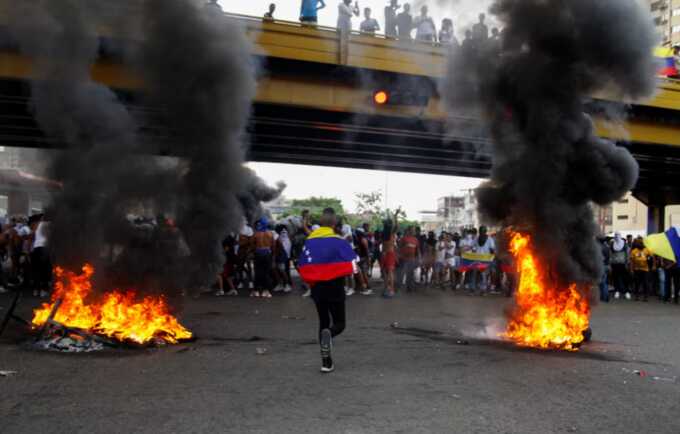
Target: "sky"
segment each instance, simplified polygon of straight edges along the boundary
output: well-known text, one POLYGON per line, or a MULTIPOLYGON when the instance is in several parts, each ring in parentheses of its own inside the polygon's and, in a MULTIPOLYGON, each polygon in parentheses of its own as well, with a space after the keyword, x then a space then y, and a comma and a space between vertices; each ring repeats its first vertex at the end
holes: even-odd
MULTIPOLYGON (((303 166, 269 163, 251 163, 247 165, 255 170, 259 176, 272 185, 279 181, 284 181, 287 185, 284 196, 290 199, 302 199, 312 196, 336 197, 342 200, 344 207, 350 211, 355 211, 356 203, 353 196, 357 193, 368 193, 374 191, 381 191, 386 202, 384 208, 396 209, 399 205, 405 210, 409 218, 418 219, 421 211, 436 211, 438 198, 478 186, 481 180, 477 179, 433 175, 310 166, 303 166)), ((410 2, 413 10, 419 10, 421 4, 429 5, 431 15, 438 24, 444 16, 452 18, 459 34, 476 21, 479 12, 485 12, 491 0, 417 0, 410 2)), ((221 0, 222 7, 227 12, 261 17, 273 1, 278 6, 274 17, 281 20, 297 21, 299 17, 300 0, 255 0, 243 1, 221 0)), ((337 6, 341 0, 326 0, 327 7, 319 12, 319 24, 334 27, 337 19, 337 6)), ((373 15, 384 29, 383 8, 388 4, 389 0, 359 0, 359 8, 369 7, 373 9, 373 15)), ((360 19, 353 19, 353 28, 358 29, 360 19)), ((400 0, 400 4, 406 3, 400 0)))
MULTIPOLYGON (((457 35, 461 40, 465 29, 477 21, 478 14, 487 10, 492 0, 415 0, 409 1, 399 0, 399 4, 410 3, 413 15, 421 6, 426 4, 429 8, 430 14, 435 20, 438 29, 443 18, 447 17, 453 20, 457 35)), ((299 20, 299 15, 301 0, 219 0, 225 12, 235 13, 254 16, 261 16, 267 11, 269 3, 274 3, 278 6, 274 17, 282 20, 295 21, 299 20)), ((325 0, 326 8, 319 11, 319 25, 335 27, 337 18, 337 7, 341 0, 325 0)), ((373 11, 373 17, 378 20, 382 29, 384 29, 384 7, 390 2, 387 0, 358 0, 359 6, 362 11, 366 7, 370 7, 373 11)), ((352 25, 355 30, 359 28, 360 18, 355 18, 352 25)))
POLYGON ((381 191, 386 202, 384 208, 395 209, 400 206, 406 211, 408 217, 415 220, 420 218, 420 211, 435 211, 437 207, 437 199, 465 189, 476 188, 482 180, 471 178, 465 178, 434 175, 338 168, 314 166, 306 166, 272 163, 261 163, 249 162, 248 166, 267 182, 272 185, 279 181, 286 181, 287 187, 283 194, 288 199, 302 199, 314 196, 335 197, 340 199, 347 210, 355 212, 356 203, 354 199, 355 193, 369 193, 375 191, 381 191))

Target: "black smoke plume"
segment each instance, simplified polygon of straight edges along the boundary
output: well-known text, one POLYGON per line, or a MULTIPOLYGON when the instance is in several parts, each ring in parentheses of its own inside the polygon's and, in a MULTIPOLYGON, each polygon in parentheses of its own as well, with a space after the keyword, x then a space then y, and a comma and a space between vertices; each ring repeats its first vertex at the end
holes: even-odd
MULTIPOLYGON (((22 52, 36 60, 31 102, 36 120, 47 135, 67 145, 49 165, 50 176, 64 185, 51 202, 51 246, 59 264, 76 268, 89 261, 109 272, 114 283, 134 284, 164 290, 209 284, 222 262, 220 240, 229 232, 240 230, 243 212, 240 196, 273 198, 274 194, 257 195, 263 189, 261 180, 242 165, 245 157, 244 133, 256 84, 249 43, 239 23, 203 9, 190 0, 146 0, 140 12, 144 39, 131 62, 145 81, 146 104, 157 109, 154 126, 164 134, 142 137, 139 130, 144 120, 134 116, 112 90, 91 80, 90 69, 98 58, 100 44, 95 32, 97 25, 107 19, 99 3, 73 0, 23 1, 16 9, 12 32, 22 52)), ((133 2, 120 1, 118 6, 135 10, 133 2)), ((258 206, 248 203, 248 212, 253 213, 258 206)))
POLYGON ((275 188, 265 183, 252 169, 244 168, 243 175, 246 180, 246 188, 238 193, 238 198, 244 213, 247 222, 251 223, 262 217, 265 213, 262 204, 274 200, 280 196, 286 187, 286 183, 278 182, 275 188))
POLYGON ((595 137, 592 120, 584 112, 584 100, 596 90, 616 91, 622 99, 634 100, 650 96, 654 90, 655 67, 652 52, 656 40, 651 18, 636 0, 496 0, 489 10, 503 26, 501 41, 478 43, 473 53, 456 52, 452 57, 446 91, 449 108, 458 110, 463 107, 483 117, 493 139, 493 167, 490 179, 477 190, 479 212, 488 222, 530 230, 537 250, 550 267, 558 283, 589 283, 598 280, 602 273, 601 253, 595 239, 598 232, 589 203, 609 204, 634 187, 638 176, 638 165, 628 151, 609 141, 595 137))

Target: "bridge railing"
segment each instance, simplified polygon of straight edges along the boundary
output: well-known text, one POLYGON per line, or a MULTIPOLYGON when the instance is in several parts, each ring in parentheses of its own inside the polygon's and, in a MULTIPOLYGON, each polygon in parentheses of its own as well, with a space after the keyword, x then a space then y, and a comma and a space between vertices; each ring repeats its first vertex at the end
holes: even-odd
POLYGON ((225 14, 244 23, 258 53, 265 56, 330 64, 350 67, 384 71, 396 73, 440 77, 445 73, 447 48, 439 45, 413 40, 404 41, 382 35, 372 35, 356 31, 344 34, 331 27, 305 24, 291 21, 271 20, 236 14, 225 14))

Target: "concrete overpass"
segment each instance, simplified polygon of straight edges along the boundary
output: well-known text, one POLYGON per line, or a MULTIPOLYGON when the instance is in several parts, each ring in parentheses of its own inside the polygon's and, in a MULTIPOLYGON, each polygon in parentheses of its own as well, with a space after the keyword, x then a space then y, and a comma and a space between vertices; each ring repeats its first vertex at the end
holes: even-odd
MULTIPOLYGON (((439 81, 445 75, 446 49, 421 43, 405 43, 390 39, 353 34, 344 39, 332 28, 308 27, 288 22, 266 22, 251 17, 235 16, 242 21, 253 44, 253 55, 260 63, 262 72, 249 130, 251 137, 250 160, 259 161, 321 165, 480 177, 487 176, 491 167, 488 140, 483 134, 457 134, 479 126, 478 120, 462 118, 452 119, 442 110, 437 90, 439 81), (379 106, 373 103, 373 91, 383 89, 397 89, 419 103, 379 106), (451 130, 446 128, 446 122, 453 122, 465 128, 451 130)), ((634 193, 654 210, 666 204, 680 203, 680 114, 680 83, 660 79, 658 95, 652 101, 632 103, 625 132, 608 126, 595 110, 598 135, 616 140, 631 150, 641 167, 641 179, 634 193)), ((56 147, 63 145, 46 136, 37 128, 26 105, 29 96, 25 82, 32 77, 31 60, 20 55, 12 41, 0 27, 0 143, 9 146, 56 147)), ((111 26, 102 25, 99 30, 101 40, 100 59, 92 69, 92 77, 123 94, 133 110, 149 112, 154 108, 140 106, 138 97, 145 85, 119 62, 119 49, 142 38, 141 34, 121 38, 111 26)), ((606 95, 595 95, 596 102, 612 100, 606 95)), ((6 15, 0 7, 0 25, 6 15)), ((11 7, 5 0, 0 6, 11 7)))

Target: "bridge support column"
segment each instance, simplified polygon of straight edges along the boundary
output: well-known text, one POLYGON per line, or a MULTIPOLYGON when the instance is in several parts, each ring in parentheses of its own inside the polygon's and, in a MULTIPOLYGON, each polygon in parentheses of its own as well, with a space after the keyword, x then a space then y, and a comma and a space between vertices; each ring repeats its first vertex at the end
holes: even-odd
POLYGON ((665 210, 666 206, 665 205, 648 205, 648 226, 647 230, 649 234, 664 232, 665 228, 665 210))

